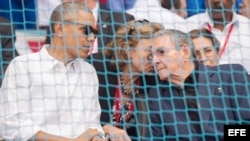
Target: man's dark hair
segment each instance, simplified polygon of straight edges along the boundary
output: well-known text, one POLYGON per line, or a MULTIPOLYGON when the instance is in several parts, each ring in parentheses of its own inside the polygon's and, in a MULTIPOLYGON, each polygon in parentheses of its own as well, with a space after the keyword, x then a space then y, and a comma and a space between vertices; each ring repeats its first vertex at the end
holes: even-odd
POLYGON ((180 0, 161 0, 161 6, 164 8, 171 10, 172 6, 174 9, 180 9, 180 0))
POLYGON ((55 8, 52 13, 50 19, 50 25, 46 30, 47 36, 46 34, 45 44, 50 44, 51 42, 51 37, 54 35, 52 35, 55 31, 54 32, 54 27, 55 23, 63 23, 64 21, 71 20, 75 18, 74 16, 74 12, 76 12, 78 10, 83 10, 92 13, 91 11, 86 5, 77 3, 75 2, 65 2, 55 8))
POLYGON ((52 13, 50 19, 50 27, 53 34, 54 32, 54 24, 57 23, 62 23, 68 20, 72 20, 77 19, 76 14, 77 11, 84 11, 92 13, 91 11, 86 5, 78 3, 72 2, 65 2, 55 8, 52 13))

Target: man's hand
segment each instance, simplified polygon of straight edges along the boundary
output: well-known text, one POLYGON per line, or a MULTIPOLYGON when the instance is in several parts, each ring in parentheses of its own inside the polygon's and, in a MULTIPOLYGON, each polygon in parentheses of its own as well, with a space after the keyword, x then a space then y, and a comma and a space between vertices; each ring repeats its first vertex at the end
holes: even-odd
POLYGON ((77 137, 76 141, 106 141, 104 135, 101 134, 103 133, 98 132, 98 131, 97 129, 93 129, 89 128, 88 130, 83 133, 78 137, 77 137))
POLYGON ((110 140, 113 141, 131 141, 131 140, 130 138, 124 130, 118 128, 111 125, 105 125, 104 124, 103 129, 105 133, 106 134, 108 135, 110 140))

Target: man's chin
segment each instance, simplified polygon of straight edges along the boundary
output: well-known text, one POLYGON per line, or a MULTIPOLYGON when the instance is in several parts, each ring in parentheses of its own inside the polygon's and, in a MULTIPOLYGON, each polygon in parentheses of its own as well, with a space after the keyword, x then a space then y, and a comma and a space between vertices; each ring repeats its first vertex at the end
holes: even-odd
POLYGON ((79 54, 81 58, 87 58, 88 56, 89 50, 87 49, 83 49, 85 50, 81 50, 80 54, 79 54))
POLYGON ((80 58, 85 59, 88 57, 88 54, 82 54, 80 57, 80 58))
POLYGON ((165 75, 159 75, 160 80, 162 81, 166 81, 167 80, 167 76, 165 75))
POLYGON ((158 73, 160 80, 165 81, 163 80, 167 80, 167 73, 164 71, 158 71, 158 73))

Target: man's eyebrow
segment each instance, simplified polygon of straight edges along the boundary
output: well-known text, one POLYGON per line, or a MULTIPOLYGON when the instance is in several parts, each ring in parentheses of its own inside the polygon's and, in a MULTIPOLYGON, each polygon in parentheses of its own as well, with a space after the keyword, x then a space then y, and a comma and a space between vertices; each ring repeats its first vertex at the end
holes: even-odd
POLYGON ((168 49, 164 47, 164 46, 160 46, 155 49, 168 49))
POLYGON ((214 48, 213 46, 203 46, 203 49, 214 48))

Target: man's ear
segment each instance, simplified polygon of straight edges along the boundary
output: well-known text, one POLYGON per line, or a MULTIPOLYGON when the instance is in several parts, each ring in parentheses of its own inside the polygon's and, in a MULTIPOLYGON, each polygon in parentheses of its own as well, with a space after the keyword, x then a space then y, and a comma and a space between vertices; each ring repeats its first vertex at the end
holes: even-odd
POLYGON ((53 28, 54 28, 55 34, 58 36, 63 37, 63 29, 62 24, 60 24, 56 23, 53 28))
POLYGON ((191 49, 189 45, 188 44, 184 44, 181 48, 182 52, 183 52, 184 58, 189 60, 191 56, 191 49))

